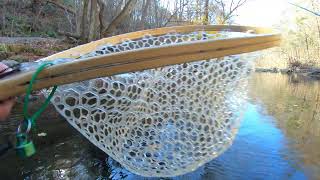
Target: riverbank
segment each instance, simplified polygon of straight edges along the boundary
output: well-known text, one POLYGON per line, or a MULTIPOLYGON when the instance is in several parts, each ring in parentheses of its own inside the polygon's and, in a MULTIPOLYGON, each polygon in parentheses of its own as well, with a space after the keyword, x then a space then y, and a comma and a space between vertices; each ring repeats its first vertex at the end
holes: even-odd
POLYGON ((295 74, 312 78, 320 80, 320 68, 292 68, 294 69, 288 68, 283 69, 273 68, 255 68, 255 72, 260 73, 278 73, 292 75, 290 74, 295 74))
POLYGON ((18 62, 28 62, 37 60, 42 58, 73 47, 77 45, 77 44, 67 39, 53 38, 31 37, 0 37, 0 60, 14 60, 18 62))

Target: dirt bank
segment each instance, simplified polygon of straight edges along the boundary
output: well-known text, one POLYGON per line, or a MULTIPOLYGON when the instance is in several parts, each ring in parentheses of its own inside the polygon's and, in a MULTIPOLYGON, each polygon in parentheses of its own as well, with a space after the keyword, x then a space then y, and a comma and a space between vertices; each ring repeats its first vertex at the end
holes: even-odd
POLYGON ((20 62, 24 62, 33 61, 45 57, 72 47, 77 46, 66 39, 47 38, 35 37, 0 37, 0 60, 14 60, 20 62))

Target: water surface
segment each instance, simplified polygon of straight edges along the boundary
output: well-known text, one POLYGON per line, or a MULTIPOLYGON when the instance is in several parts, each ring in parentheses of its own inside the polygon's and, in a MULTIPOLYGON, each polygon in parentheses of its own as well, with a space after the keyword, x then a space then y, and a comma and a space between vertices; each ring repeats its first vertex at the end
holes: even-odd
MULTIPOLYGON (((217 158, 203 166, 194 172, 171 179, 320 179, 320 114, 319 110, 320 96, 320 81, 294 76, 275 74, 260 73, 253 75, 250 85, 250 102, 243 119, 241 127, 233 144, 227 151, 217 158)), ((0 158, 0 175, 1 179, 98 179, 144 179, 142 177, 132 174, 124 169, 116 162, 108 159, 106 155, 81 136, 58 115, 50 108, 38 125, 38 132, 46 132, 47 136, 43 137, 35 135, 35 141, 38 150, 35 156, 26 160, 18 159, 12 152, 0 158)), ((21 118, 21 106, 17 105, 10 122, 2 123, 0 127, 1 135, 7 134, 13 130, 16 124, 21 118)))

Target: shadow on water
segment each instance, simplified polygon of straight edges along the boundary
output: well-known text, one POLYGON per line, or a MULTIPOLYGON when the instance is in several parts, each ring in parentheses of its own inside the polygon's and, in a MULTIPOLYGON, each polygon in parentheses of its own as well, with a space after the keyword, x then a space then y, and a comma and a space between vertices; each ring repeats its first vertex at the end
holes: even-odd
MULTIPOLYGON (((320 127, 318 106, 319 100, 319 82, 276 74, 255 74, 252 79, 250 91, 251 101, 245 114, 238 134, 232 146, 222 155, 193 172, 185 175, 168 179, 316 179, 320 177, 319 155, 320 139, 319 141, 320 127)), ((52 143, 37 143, 39 142, 47 142, 39 137, 35 140, 39 151, 35 156, 28 160, 20 160, 11 152, 0 159, 0 179, 15 179, 19 178, 32 179, 107 179, 111 177, 115 179, 144 179, 121 168, 118 163, 107 158, 107 155, 96 148, 72 129, 58 114, 45 114, 44 121, 52 121, 51 125, 39 123, 39 129, 48 133, 47 137, 52 143)), ((1 129, 1 134, 11 129, 2 124, 1 129)))

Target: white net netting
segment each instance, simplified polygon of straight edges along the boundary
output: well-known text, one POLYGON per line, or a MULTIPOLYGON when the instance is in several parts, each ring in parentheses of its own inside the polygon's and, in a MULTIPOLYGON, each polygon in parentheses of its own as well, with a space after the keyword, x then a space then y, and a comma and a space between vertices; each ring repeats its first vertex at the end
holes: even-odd
MULTIPOLYGON (((95 145, 105 152, 127 169, 134 173, 145 176, 151 176, 164 177, 180 175, 194 170, 200 166, 216 157, 230 146, 239 127, 241 115, 245 107, 247 79, 252 68, 252 56, 247 55, 237 55, 176 65, 136 72, 117 75, 64 85, 59 87, 52 101, 57 110, 65 117, 67 121, 95 145)), ((184 43, 209 39, 224 38, 232 35, 232 33, 217 33, 195 32, 187 34, 172 33, 156 37, 148 35, 141 39, 135 40, 126 40, 119 44, 114 45, 108 44, 82 57, 88 57, 135 49, 159 46, 175 43, 184 43)))

